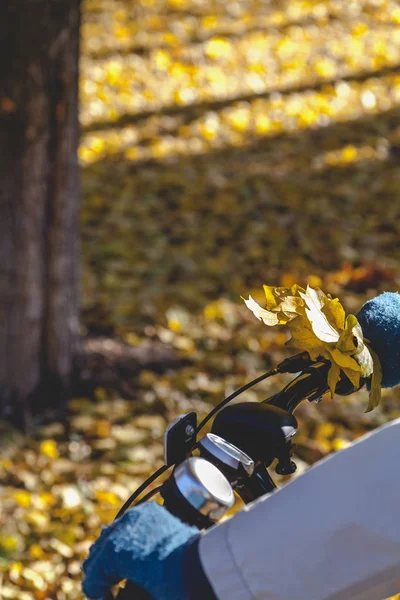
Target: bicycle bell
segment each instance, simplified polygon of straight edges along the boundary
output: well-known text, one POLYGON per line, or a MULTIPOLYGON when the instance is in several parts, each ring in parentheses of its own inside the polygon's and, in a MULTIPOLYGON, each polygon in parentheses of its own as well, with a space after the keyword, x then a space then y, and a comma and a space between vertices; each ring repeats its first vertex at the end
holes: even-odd
POLYGON ((195 456, 187 459, 176 467, 170 478, 162 486, 160 493, 164 500, 164 504, 169 511, 188 523, 201 528, 208 528, 221 518, 234 504, 234 495, 231 485, 226 477, 215 465, 200 457, 195 456))

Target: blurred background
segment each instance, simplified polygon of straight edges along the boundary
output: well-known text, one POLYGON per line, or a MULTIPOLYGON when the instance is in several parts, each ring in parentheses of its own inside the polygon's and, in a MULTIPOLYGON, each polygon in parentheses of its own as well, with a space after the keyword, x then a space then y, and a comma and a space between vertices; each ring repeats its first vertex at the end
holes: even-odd
MULTIPOLYGON (((356 313, 363 303, 380 292, 400 289, 400 5, 393 0, 140 0, 86 0, 82 3, 80 98, 81 141, 79 151, 83 197, 81 220, 82 260, 82 327, 88 341, 104 357, 129 349, 168 349, 153 368, 151 357, 131 373, 128 365, 115 379, 81 389, 70 405, 69 428, 59 420, 39 427, 29 437, 3 426, 0 465, 0 540, 1 598, 24 600, 80 600, 81 563, 102 525, 108 523, 131 492, 163 461, 162 436, 167 423, 179 413, 194 410, 201 415, 235 389, 286 357, 287 330, 263 326, 244 306, 241 295, 263 302, 262 285, 312 285, 339 297, 347 312, 356 313)), ((395 390, 386 390, 380 407, 366 415, 367 391, 303 406, 296 412, 300 425, 296 441, 298 474, 314 462, 388 420, 400 416, 400 394, 395 390)), ((265 399, 289 379, 279 375, 246 393, 246 400, 265 399)))

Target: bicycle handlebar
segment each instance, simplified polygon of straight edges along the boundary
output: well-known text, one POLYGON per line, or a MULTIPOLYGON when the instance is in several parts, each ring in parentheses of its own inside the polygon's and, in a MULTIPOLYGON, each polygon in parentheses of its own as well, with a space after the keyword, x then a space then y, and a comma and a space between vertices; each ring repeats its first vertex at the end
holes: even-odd
MULTIPOLYGON (((207 421, 232 399, 256 383, 275 373, 292 373, 301 370, 302 372, 284 387, 281 391, 266 399, 262 403, 289 413, 293 412, 302 401, 306 399, 318 402, 325 393, 329 391, 328 380, 328 373, 331 362, 323 360, 315 362, 310 360, 306 353, 302 353, 284 361, 275 369, 247 384, 232 394, 211 411, 196 430, 196 434, 207 421)), ((242 482, 237 486, 237 490, 242 499, 246 503, 266 493, 273 491, 276 487, 266 468, 268 464, 261 461, 256 466, 253 476, 247 480, 242 482)), ((129 580, 124 588, 118 593, 118 600, 151 600, 151 596, 143 589, 129 580)), ((336 387, 336 392, 340 395, 348 395, 361 388, 365 383, 365 379, 360 379, 360 386, 356 388, 343 373, 343 375, 336 387)), ((140 487, 141 491, 168 467, 164 466, 151 476, 147 482, 140 487)), ((287 454, 289 468, 288 473, 293 472, 295 468, 294 463, 290 463, 291 443, 288 439, 287 454), (294 469, 290 471, 291 464, 294 469)), ((136 492, 124 505, 117 515, 118 517, 127 509, 138 494, 136 492)), ((104 600, 114 600, 111 591, 109 597, 104 600)), ((192 451, 198 446, 195 442, 192 451)))
MULTIPOLYGON (((269 404, 283 409, 292 413, 303 400, 307 399, 310 401, 319 401, 324 393, 329 392, 328 379, 328 372, 330 368, 330 361, 319 361, 305 368, 303 372, 290 382, 279 392, 263 401, 263 403, 269 404)), ((359 389, 365 384, 366 380, 361 377, 358 389, 353 385, 347 377, 343 374, 336 387, 335 393, 339 395, 349 395, 359 389)))

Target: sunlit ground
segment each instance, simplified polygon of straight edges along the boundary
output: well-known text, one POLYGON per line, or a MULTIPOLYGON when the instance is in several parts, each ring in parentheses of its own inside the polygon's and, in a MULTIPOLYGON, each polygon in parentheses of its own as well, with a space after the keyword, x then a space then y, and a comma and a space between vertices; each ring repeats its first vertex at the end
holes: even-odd
MULTIPOLYGON (((339 296, 347 312, 356 312, 368 296, 399 288, 400 234, 400 9, 397 2, 375 1, 290 2, 160 1, 134 2, 87 0, 84 5, 81 83, 82 140, 80 150, 84 196, 82 216, 84 330, 92 333, 115 332, 133 346, 151 337, 170 344, 193 362, 189 367, 160 376, 144 371, 136 383, 137 401, 124 400, 97 389, 95 403, 79 397, 72 402, 72 438, 67 440, 61 423, 41 428, 32 440, 4 430, 0 467, 0 554, 3 558, 0 597, 21 600, 80 600, 80 565, 101 525, 110 521, 130 492, 155 468, 162 464, 162 433, 169 419, 192 408, 202 414, 223 397, 285 356, 286 330, 268 329, 255 320, 240 298, 249 294, 262 302, 262 283, 288 285, 310 283, 339 296)), ((400 415, 399 393, 385 391, 382 406, 366 415, 367 391, 345 399, 339 398, 300 408, 297 459, 299 471, 383 422, 400 415)), ((259 400, 275 392, 288 379, 281 377, 246 393, 247 400, 259 400)))
POLYGON ((222 294, 233 299, 266 281, 275 283, 289 271, 295 281, 313 274, 325 279, 327 272, 341 270, 343 263, 376 263, 394 268, 397 278, 399 218, 399 113, 400 83, 399 62, 400 16, 397 2, 339 2, 335 2, 139 3, 86 3, 81 93, 83 134, 80 155, 84 169, 85 201, 83 214, 85 263, 85 305, 95 322, 100 315, 116 325, 141 327, 147 316, 152 323, 174 304, 196 312, 222 294))

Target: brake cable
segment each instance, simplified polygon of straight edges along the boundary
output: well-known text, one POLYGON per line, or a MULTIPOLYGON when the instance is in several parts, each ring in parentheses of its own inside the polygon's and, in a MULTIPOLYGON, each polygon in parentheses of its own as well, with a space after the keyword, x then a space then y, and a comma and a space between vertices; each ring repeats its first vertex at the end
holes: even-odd
MULTIPOLYGON (((258 383, 280 372, 279 366, 270 370, 246 384, 231 394, 223 400, 215 407, 207 415, 196 429, 196 436, 209 420, 221 409, 232 400, 258 383)), ((168 466, 164 464, 156 471, 143 483, 134 491, 121 508, 117 514, 114 520, 123 515, 126 511, 144 490, 160 476, 168 470, 172 465, 168 466)))

